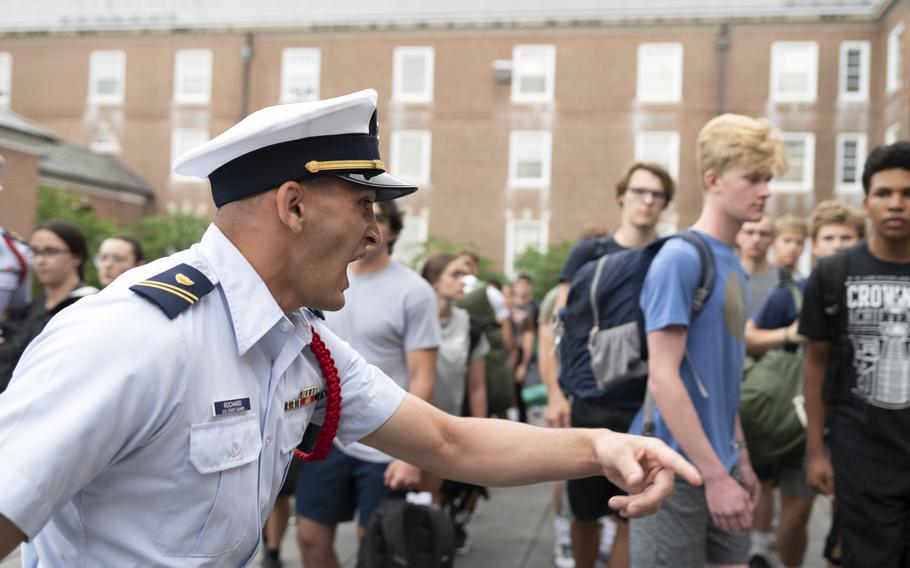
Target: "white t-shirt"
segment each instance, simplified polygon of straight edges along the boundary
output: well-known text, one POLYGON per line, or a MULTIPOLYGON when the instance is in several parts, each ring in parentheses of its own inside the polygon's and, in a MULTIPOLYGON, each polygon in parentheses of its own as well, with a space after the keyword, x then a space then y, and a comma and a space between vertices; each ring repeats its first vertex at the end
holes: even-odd
MULTIPOLYGON (((437 358, 436 375, 434 386, 434 405, 444 411, 456 415, 460 415, 466 388, 466 368, 469 359, 470 337, 470 316, 465 309, 453 306, 453 311, 448 321, 441 327, 442 339, 437 358)), ((470 361, 486 356, 490 349, 489 343, 485 336, 481 333, 480 340, 470 354, 470 361)))

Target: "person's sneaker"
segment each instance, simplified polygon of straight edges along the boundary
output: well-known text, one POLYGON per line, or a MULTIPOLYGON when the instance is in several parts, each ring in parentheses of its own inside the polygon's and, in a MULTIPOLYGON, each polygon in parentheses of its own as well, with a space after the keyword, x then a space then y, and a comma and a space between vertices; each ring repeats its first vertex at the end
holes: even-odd
POLYGON ((466 529, 465 524, 461 523, 457 523, 454 525, 455 533, 455 551, 456 555, 463 555, 470 551, 471 544, 471 539, 466 529))
POLYGON ((762 553, 758 553, 752 555, 749 559, 748 564, 749 568, 777 568, 777 564, 769 555, 762 553))
POLYGON ((562 543, 560 544, 556 544, 554 548, 554 568, 575 568, 575 562, 570 544, 566 543, 562 543))

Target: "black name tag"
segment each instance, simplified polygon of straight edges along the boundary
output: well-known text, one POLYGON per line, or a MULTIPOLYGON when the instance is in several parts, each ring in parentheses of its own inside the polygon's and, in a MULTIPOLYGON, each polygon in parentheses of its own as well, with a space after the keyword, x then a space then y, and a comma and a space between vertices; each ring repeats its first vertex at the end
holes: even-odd
POLYGON ((250 411, 251 407, 250 398, 241 398, 237 399, 213 402, 213 416, 222 416, 250 411))

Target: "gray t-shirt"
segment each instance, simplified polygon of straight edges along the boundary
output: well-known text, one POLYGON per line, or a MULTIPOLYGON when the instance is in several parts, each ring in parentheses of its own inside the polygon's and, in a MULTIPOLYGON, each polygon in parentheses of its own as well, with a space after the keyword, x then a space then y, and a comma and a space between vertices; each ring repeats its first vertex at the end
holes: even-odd
MULTIPOLYGON (((405 390, 409 385, 406 354, 411 351, 437 348, 440 344, 440 331, 435 292, 427 282, 412 271, 393 260, 388 267, 377 273, 361 275, 348 270, 350 286, 345 293, 346 305, 339 311, 326 313, 326 326, 364 357, 366 361, 380 369, 405 390)), ((344 447, 336 442, 338 448, 353 457, 372 462, 390 462, 391 457, 367 446, 357 443, 344 447)))
POLYGON ((780 279, 778 267, 772 266, 769 269, 762 273, 750 277, 748 286, 749 288, 749 319, 753 319, 764 301, 779 283, 780 279))
MULTIPOLYGON (((470 343, 470 316, 465 309, 453 306, 453 311, 448 321, 441 327, 442 339, 437 357, 436 376, 434 386, 434 406, 453 415, 460 415, 466 387, 466 367, 468 363, 470 343)), ((481 333, 480 340, 470 355, 470 361, 486 356, 490 348, 488 340, 481 333)))

